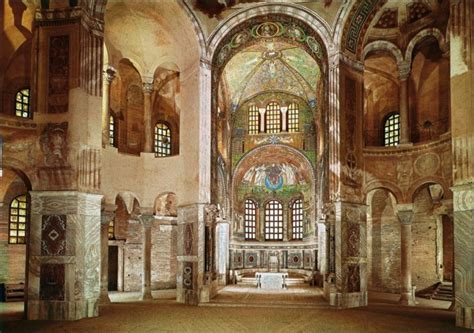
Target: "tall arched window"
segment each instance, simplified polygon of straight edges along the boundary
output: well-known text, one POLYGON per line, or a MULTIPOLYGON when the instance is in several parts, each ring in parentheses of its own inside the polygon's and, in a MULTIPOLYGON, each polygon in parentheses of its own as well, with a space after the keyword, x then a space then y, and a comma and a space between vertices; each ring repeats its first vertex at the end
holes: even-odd
POLYGON ((282 205, 279 201, 273 200, 267 203, 265 207, 265 240, 283 240, 283 209, 282 205))
POLYGON ((116 146, 116 127, 115 120, 114 116, 110 115, 109 120, 109 144, 114 147, 116 146))
POLYGON ((280 106, 277 102, 272 102, 267 105, 265 115, 265 129, 266 133, 277 133, 281 132, 281 115, 280 106))
POLYGON ((256 105, 252 105, 249 109, 248 118, 248 134, 252 135, 254 134, 258 134, 259 132, 259 111, 257 106, 256 105))
POLYGON ((248 240, 255 240, 256 238, 256 217, 257 207, 254 201, 246 198, 245 202, 244 223, 245 239, 248 240))
POLYGON ((292 239, 297 240, 302 240, 303 238, 303 203, 301 199, 297 199, 292 203, 291 208, 292 231, 292 239))
POLYGON ((384 145, 387 146, 395 146, 399 144, 400 140, 400 117, 399 113, 393 113, 386 118, 384 124, 384 145))
POLYGON ((288 108, 287 114, 288 124, 288 132, 298 132, 299 130, 299 105, 296 103, 291 103, 288 108))
POLYGON ((166 124, 162 123, 157 123, 155 127, 154 147, 155 149, 155 156, 158 157, 171 156, 171 132, 169 128, 166 124))
POLYGON ((29 118, 30 116, 30 90, 29 88, 25 88, 20 90, 16 93, 15 104, 15 115, 19 117, 25 118, 29 118))
POLYGON ((26 234, 27 212, 27 200, 26 195, 20 195, 12 200, 10 204, 9 219, 9 235, 8 242, 11 244, 26 244, 26 234))

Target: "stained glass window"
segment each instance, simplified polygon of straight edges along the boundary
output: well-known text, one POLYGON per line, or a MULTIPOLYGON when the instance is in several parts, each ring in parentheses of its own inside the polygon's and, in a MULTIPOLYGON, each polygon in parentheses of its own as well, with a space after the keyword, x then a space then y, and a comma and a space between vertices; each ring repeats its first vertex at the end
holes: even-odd
POLYGON ((111 115, 109 118, 109 143, 110 145, 115 147, 116 143, 115 136, 115 120, 113 116, 111 115))
POLYGON ((27 212, 27 200, 26 195, 20 195, 11 201, 10 205, 9 218, 9 244, 26 244, 26 234, 27 212))
POLYGON ((265 207, 265 240, 283 240, 283 208, 281 203, 275 200, 272 200, 267 203, 265 207))
POLYGON ((15 115, 19 117, 25 118, 29 118, 30 116, 30 91, 28 88, 24 88, 17 92, 15 100, 15 115))
POLYGON ((279 133, 281 130, 281 113, 279 104, 275 102, 272 102, 268 104, 266 108, 265 117, 266 133, 279 133))
POLYGON ((166 124, 162 123, 157 123, 155 127, 154 147, 155 149, 155 156, 158 157, 171 156, 171 132, 169 128, 166 124))
POLYGON ((302 240, 303 238, 303 203, 301 199, 298 199, 293 202, 292 207, 291 213, 292 217, 292 238, 295 240, 302 240))
POLYGON ((248 134, 252 135, 254 134, 258 134, 259 132, 259 112, 257 106, 253 105, 249 107, 248 122, 248 134))
POLYGON ((245 203, 244 225, 245 233, 245 239, 248 240, 255 240, 256 238, 256 209, 257 209, 256 205, 254 201, 246 198, 245 203))
POLYGON ((293 103, 289 105, 288 110, 288 132, 298 132, 299 130, 299 108, 298 104, 294 103, 293 103))
POLYGON ((387 146, 395 146, 399 144, 400 138, 400 116, 398 113, 394 113, 389 116, 385 121, 384 126, 384 145, 387 146))

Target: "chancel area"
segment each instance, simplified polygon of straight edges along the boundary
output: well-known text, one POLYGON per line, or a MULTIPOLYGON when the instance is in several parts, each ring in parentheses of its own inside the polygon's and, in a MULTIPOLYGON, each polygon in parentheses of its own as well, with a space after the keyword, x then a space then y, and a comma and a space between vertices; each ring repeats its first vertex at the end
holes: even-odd
POLYGON ((276 331, 381 332, 467 332, 474 328, 474 2, 470 0, 317 0, 310 1, 194 0, 11 0, 0 3, 0 332, 62 331, 107 332, 149 331, 204 332, 276 331))

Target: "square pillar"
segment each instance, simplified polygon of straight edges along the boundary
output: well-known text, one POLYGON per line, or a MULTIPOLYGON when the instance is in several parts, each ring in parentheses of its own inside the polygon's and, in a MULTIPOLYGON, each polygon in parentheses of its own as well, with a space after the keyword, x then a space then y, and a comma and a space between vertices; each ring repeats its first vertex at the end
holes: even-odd
POLYGON ((84 318, 98 316, 98 302, 100 291, 100 243, 101 195, 90 194, 74 191, 31 191, 31 214, 29 234, 27 309, 27 320, 76 320, 84 318))
POLYGON ((334 202, 335 224, 335 287, 330 293, 330 305, 342 308, 346 308, 366 306, 368 302, 367 293, 367 255, 366 232, 366 205, 339 201, 334 202))
POLYGON ((454 282, 456 321, 457 326, 474 329, 474 290, 473 286, 474 280, 474 183, 456 186, 451 188, 454 195, 454 210, 453 214, 454 218, 454 246, 455 278, 454 282))
POLYGON ((205 219, 206 213, 205 209, 206 205, 197 203, 178 207, 178 218, 177 222, 178 226, 177 270, 177 302, 187 304, 198 305, 206 294, 201 292, 204 290, 205 248, 205 219))

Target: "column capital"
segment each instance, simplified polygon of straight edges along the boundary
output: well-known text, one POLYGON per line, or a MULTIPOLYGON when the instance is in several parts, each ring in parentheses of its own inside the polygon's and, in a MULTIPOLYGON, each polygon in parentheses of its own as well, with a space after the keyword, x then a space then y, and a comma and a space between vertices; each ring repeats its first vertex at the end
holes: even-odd
POLYGON ((108 84, 112 83, 112 82, 115 77, 117 72, 114 67, 110 66, 105 66, 103 71, 103 75, 104 79, 108 84))
POLYGON ((411 66, 410 62, 406 61, 397 63, 398 69, 399 80, 403 81, 408 79, 409 76, 411 72, 411 66))
POLYGON ((144 78, 145 81, 142 84, 143 92, 146 94, 151 94, 153 91, 154 86, 153 84, 153 80, 149 81, 148 81, 144 78))
POLYGON ((101 224, 104 225, 108 225, 113 218, 114 220, 115 215, 115 211, 116 207, 114 204, 113 207, 107 207, 101 211, 101 224))
POLYGON ((413 208, 413 204, 398 204, 396 207, 396 213, 399 220, 403 225, 409 225, 412 223, 412 219, 414 214, 413 208))
POLYGON ((453 213, 453 201, 454 200, 450 199, 439 200, 439 205, 435 208, 433 210, 433 214, 436 215, 445 215, 451 217, 452 217, 453 213))

